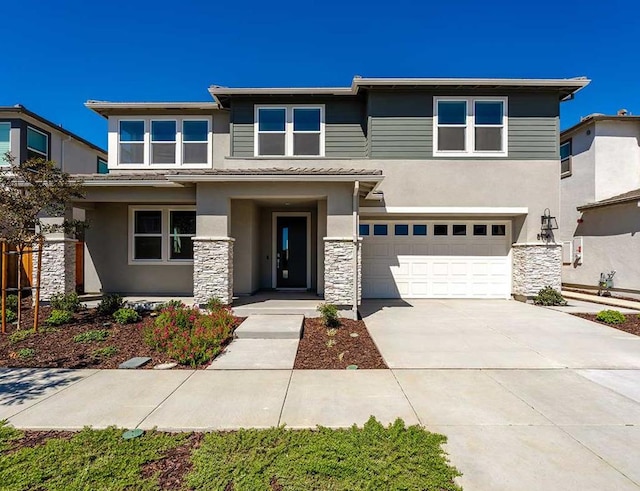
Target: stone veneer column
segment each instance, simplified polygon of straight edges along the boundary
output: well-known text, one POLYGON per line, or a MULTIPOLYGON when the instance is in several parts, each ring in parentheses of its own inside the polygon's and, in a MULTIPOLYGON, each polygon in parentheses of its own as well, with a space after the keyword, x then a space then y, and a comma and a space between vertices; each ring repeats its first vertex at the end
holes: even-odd
POLYGON ((193 279, 194 299, 196 303, 202 305, 213 297, 217 298, 225 304, 231 304, 233 297, 233 247, 234 239, 229 237, 194 237, 194 264, 193 279))
POLYGON ((324 297, 326 302, 332 304, 353 306, 354 277, 357 273, 358 285, 358 304, 360 304, 361 298, 361 240, 354 244, 353 238, 324 238, 324 297), (357 268, 354 269, 354 253, 357 253, 357 268))
MULTIPOLYGON (((76 285, 75 277, 76 269, 76 254, 75 250, 77 241, 75 239, 63 238, 48 238, 43 242, 42 263, 42 268, 40 282, 40 299, 43 301, 49 301, 53 295, 74 292, 76 285)), ((32 285, 36 286, 38 271, 37 253, 32 253, 33 269, 32 285)), ((37 249, 39 245, 35 244, 33 249, 37 249)))
POLYGON ((530 244, 526 243, 520 244, 516 243, 512 245, 513 257, 513 293, 516 298, 530 298, 536 295, 542 288, 550 286, 559 291, 561 290, 562 252, 561 244, 550 243, 546 244, 530 244))

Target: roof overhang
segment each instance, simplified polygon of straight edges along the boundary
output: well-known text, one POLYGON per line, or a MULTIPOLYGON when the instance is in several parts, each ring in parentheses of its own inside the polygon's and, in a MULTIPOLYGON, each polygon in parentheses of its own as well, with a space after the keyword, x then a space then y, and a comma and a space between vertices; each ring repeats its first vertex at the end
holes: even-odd
POLYGON ((429 215, 452 216, 481 216, 510 217, 524 215, 528 214, 528 207, 457 207, 445 206, 441 207, 435 206, 428 207, 360 207, 360 214, 365 216, 380 215, 429 215))
POLYGON ((597 202, 584 205, 577 207, 577 211, 587 211, 593 209, 609 206, 621 204, 637 202, 640 208, 640 192, 636 192, 637 194, 626 196, 624 195, 597 202))
POLYGON ((132 113, 140 114, 146 112, 208 112, 220 109, 219 103, 213 102, 120 102, 98 101, 90 100, 85 103, 85 106, 103 117, 107 117, 113 115, 132 113))
POLYGON ((560 137, 562 139, 569 137, 586 127, 596 122, 631 122, 640 123, 640 116, 620 115, 615 115, 595 114, 583 118, 580 122, 561 132, 560 137))

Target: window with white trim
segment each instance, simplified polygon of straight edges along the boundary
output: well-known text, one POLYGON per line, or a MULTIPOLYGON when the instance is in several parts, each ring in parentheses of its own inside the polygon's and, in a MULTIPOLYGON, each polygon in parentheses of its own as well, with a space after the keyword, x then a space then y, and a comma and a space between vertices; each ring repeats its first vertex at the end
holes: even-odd
POLYGON ((477 98, 445 97, 434 97, 434 147, 433 152, 434 156, 449 156, 453 157, 476 156, 507 156, 507 97, 481 97, 477 98))
POLYGON ((196 211, 190 207, 163 207, 154 206, 141 208, 130 208, 130 246, 129 258, 131 263, 176 263, 193 262, 193 244, 192 239, 195 235, 196 211))
POLYGON ((308 106, 296 105, 294 106, 255 106, 255 156, 324 156, 324 106, 308 106))
POLYGON ((125 168, 139 168, 152 167, 157 168, 181 166, 188 168, 199 168, 211 166, 212 140, 212 125, 211 118, 203 117, 166 117, 156 116, 148 118, 119 118, 117 127, 118 135, 117 157, 115 166, 121 166, 125 168))
POLYGON ((5 159, 5 154, 11 150, 11 142, 10 138, 11 130, 11 122, 0 122, 0 166, 7 165, 10 163, 5 159))
POLYGON ((572 154, 572 140, 568 140, 560 144, 561 177, 563 178, 571 176, 572 172, 571 160, 572 154))
POLYGON ((48 151, 49 145, 49 137, 47 134, 32 127, 28 126, 27 129, 27 159, 40 158, 47 160, 49 159, 49 155, 48 151))

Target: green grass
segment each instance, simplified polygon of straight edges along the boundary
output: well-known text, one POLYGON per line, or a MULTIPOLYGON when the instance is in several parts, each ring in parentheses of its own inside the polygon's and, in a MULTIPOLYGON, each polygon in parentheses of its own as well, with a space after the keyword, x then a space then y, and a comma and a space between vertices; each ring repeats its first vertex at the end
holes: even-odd
POLYGON ((86 429, 76 434, 69 440, 52 438, 42 445, 31 448, 25 448, 12 452, 5 452, 11 446, 10 439, 16 439, 16 431, 0 423, 0 488, 4 491, 15 491, 41 489, 53 491, 74 491, 121 490, 129 489, 142 490, 153 490, 158 488, 156 478, 145 479, 141 478, 141 467, 144 463, 161 458, 164 452, 178 445, 187 437, 183 434, 173 435, 149 432, 140 438, 131 440, 122 440, 123 430, 112 429, 102 430, 94 430, 86 429))
MULTIPOLYGON (((387 428, 372 418, 362 428, 302 430, 290 430, 282 427, 263 430, 246 430, 206 434, 200 448, 192 452, 193 468, 185 478, 185 488, 199 490, 223 490, 232 482, 234 491, 269 491, 274 480, 286 491, 321 491, 402 490, 457 491, 461 489, 452 482, 459 472, 449 465, 441 446, 447 440, 444 436, 431 433, 417 426, 406 427, 400 419, 387 428)), ((157 475, 144 480, 140 472, 145 463, 160 459, 166 451, 183 443, 188 435, 148 432, 140 439, 122 440, 123 429, 83 430, 70 439, 54 438, 39 446, 12 451, 12 442, 21 436, 20 432, 0 422, 0 489, 14 491, 37 489, 74 491, 87 490, 150 490, 158 488, 157 475)))
POLYGON ((447 463, 441 446, 447 439, 443 436, 431 433, 417 426, 406 427, 400 419, 387 428, 372 418, 361 429, 353 428, 341 430, 326 429, 293 431, 280 428, 265 430, 242 430, 231 433, 211 433, 206 435, 202 446, 193 453, 194 468, 187 478, 187 484, 197 490, 222 490, 232 481, 235 491, 270 491, 270 482, 274 477, 285 490, 303 491, 318 490, 352 491, 369 490, 427 490, 431 491, 460 490, 452 481, 459 473, 447 463))

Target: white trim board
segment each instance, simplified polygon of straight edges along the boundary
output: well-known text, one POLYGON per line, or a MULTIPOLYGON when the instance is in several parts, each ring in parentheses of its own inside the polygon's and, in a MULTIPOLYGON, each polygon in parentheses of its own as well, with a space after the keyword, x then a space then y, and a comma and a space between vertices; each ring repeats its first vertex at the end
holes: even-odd
POLYGON ((360 207, 360 215, 400 214, 405 215, 419 214, 428 215, 500 215, 504 216, 527 215, 529 212, 528 207, 360 207))
POLYGON ((277 287, 277 217, 296 217, 298 216, 305 217, 307 221, 306 225, 307 233, 307 253, 306 258, 307 268, 307 289, 311 289, 311 264, 311 212, 272 212, 272 288, 277 289, 282 289, 277 287))

